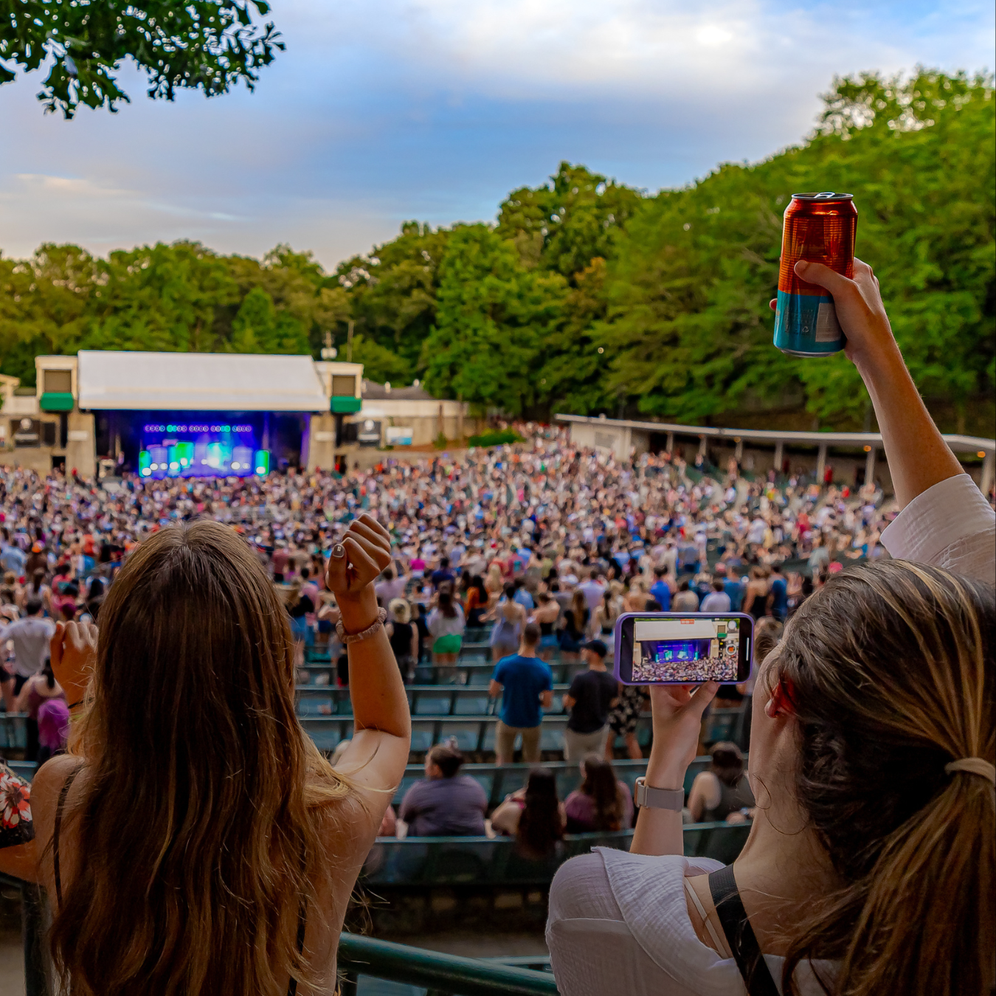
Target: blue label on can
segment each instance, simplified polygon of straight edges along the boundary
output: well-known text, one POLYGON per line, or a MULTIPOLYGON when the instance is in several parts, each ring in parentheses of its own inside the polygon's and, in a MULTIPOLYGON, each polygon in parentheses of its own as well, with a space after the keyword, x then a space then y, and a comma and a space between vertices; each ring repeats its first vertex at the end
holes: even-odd
POLYGON ((793 294, 779 291, 777 297, 774 338, 774 345, 781 350, 795 354, 810 355, 824 355, 838 352, 844 348, 846 340, 836 315, 835 307, 832 297, 828 295, 817 296, 793 294))

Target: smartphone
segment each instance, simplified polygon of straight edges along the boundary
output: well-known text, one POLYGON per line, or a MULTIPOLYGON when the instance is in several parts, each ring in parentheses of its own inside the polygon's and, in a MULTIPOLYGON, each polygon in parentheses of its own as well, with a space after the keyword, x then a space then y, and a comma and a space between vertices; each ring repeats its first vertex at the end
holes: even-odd
POLYGON ((631 685, 699 683, 710 680, 731 683, 746 681, 750 673, 754 619, 745 613, 698 613, 646 612, 622 614, 617 620, 615 627, 615 673, 620 682, 631 685))

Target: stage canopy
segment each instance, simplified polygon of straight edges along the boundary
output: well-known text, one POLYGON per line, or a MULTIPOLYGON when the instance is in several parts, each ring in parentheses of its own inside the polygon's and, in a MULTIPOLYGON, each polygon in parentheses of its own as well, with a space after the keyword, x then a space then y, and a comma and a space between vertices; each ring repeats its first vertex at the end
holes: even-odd
POLYGON ((328 412, 329 402, 310 356, 298 355, 275 355, 81 350, 78 354, 78 405, 81 410, 115 410, 328 412))

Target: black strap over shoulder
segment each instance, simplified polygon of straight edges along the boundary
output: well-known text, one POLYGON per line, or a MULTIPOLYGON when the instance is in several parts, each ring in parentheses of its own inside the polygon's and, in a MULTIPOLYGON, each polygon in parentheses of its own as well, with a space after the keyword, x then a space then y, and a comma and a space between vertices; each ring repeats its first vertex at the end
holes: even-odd
POLYGON ((708 878, 711 895, 721 924, 747 989, 749 996, 780 996, 764 959, 741 899, 735 878, 733 866, 729 866, 709 874, 708 878))

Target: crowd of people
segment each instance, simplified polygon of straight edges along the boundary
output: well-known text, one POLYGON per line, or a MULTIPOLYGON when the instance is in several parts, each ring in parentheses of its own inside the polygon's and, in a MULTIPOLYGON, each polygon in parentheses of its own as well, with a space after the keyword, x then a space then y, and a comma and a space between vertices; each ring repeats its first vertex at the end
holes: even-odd
POLYGON ((554 695, 543 655, 556 647, 586 664, 563 695, 581 786, 561 801, 552 772, 541 765, 490 815, 491 832, 509 835, 526 856, 555 856, 561 836, 573 829, 625 829, 639 806, 629 850, 602 848, 562 863, 551 885, 546 938, 561 994, 859 996, 878 992, 988 993, 996 976, 996 660, 996 514, 937 433, 895 345, 872 269, 856 260, 854 279, 800 261, 795 272, 832 294, 849 350, 873 400, 896 494, 892 499, 740 478, 697 477, 675 456, 646 456, 628 464, 539 435, 520 449, 472 453, 464 463, 395 464, 341 478, 293 475, 258 481, 123 482, 116 490, 7 470, 0 481, 4 628, 14 709, 37 699, 40 750, 43 708, 62 693, 70 719, 69 747, 40 766, 30 786, 0 768, 0 869, 42 885, 51 907, 46 937, 61 990, 77 996, 235 992, 278 996, 335 991, 337 946, 350 895, 377 835, 393 820, 428 834, 459 814, 459 833, 486 831, 486 800, 451 744, 435 745, 396 815, 388 807, 409 762, 411 723, 405 679, 420 667, 452 667, 468 622, 490 625, 494 692, 503 695, 495 752, 536 761, 535 719, 554 695), (611 711, 637 707, 604 671, 613 621, 622 610, 727 606, 750 612, 770 648, 742 691, 750 700, 749 771, 735 745, 718 744, 686 801, 692 817, 733 818, 754 806, 748 842, 732 865, 683 855, 684 780, 718 684, 650 686, 653 733, 647 769, 632 798, 600 748, 611 711), (350 688, 354 733, 332 765, 305 735, 296 713, 294 678, 310 636, 323 626, 343 652, 335 676, 350 688))

